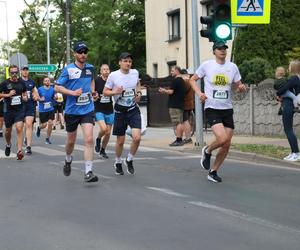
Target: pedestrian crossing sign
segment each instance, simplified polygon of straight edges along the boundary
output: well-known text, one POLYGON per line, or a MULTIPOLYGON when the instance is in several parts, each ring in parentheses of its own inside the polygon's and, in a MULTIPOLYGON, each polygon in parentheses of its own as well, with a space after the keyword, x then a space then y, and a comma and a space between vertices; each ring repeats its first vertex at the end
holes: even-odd
POLYGON ((232 24, 266 24, 270 23, 270 18, 271 0, 231 0, 231 6, 232 24))

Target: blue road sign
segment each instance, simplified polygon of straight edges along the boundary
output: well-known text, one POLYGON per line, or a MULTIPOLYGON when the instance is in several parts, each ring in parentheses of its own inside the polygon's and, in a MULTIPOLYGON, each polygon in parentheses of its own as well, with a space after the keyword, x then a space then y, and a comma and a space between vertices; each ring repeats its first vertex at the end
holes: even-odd
POLYGON ((264 16, 264 0, 238 0, 238 3, 237 16, 264 16))

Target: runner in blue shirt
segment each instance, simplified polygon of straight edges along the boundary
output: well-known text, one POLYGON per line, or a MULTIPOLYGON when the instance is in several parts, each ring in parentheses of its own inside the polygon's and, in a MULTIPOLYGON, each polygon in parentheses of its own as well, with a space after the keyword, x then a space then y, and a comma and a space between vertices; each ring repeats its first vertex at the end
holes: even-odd
POLYGON ((85 171, 84 182, 98 182, 98 177, 93 174, 93 135, 94 113, 94 105, 92 95, 92 93, 98 94, 95 92, 94 73, 94 67, 91 65, 86 63, 88 51, 87 45, 83 42, 77 42, 74 47, 75 62, 68 65, 63 69, 62 73, 57 81, 57 85, 55 87, 56 91, 67 96, 65 111, 65 121, 67 134, 66 145, 65 144, 66 155, 65 164, 63 170, 65 176, 69 176, 71 172, 72 154, 76 140, 77 134, 77 129, 79 124, 81 125, 82 129, 85 147, 84 149, 85 171))
POLYGON ((47 136, 45 142, 45 144, 52 144, 50 140, 50 138, 52 131, 54 116, 54 107, 55 98, 54 100, 55 95, 55 91, 53 87, 51 86, 51 82, 49 77, 45 77, 43 80, 43 86, 39 87, 38 90, 38 95, 39 95, 38 99, 39 103, 38 106, 39 114, 39 118, 40 122, 36 132, 37 137, 40 137, 41 129, 43 129, 47 127, 47 136))

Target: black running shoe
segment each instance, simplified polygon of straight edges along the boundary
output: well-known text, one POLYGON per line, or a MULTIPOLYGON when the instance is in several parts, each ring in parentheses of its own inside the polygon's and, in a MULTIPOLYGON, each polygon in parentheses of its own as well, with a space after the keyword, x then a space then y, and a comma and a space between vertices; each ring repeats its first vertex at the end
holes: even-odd
POLYGON ((107 159, 109 158, 106 153, 105 151, 106 150, 102 148, 100 151, 100 153, 99 153, 102 158, 107 159))
POLYGON ((210 181, 217 183, 222 182, 222 178, 217 175, 217 171, 210 171, 207 176, 207 179, 210 181))
POLYGON ((65 164, 63 168, 63 172, 65 176, 70 176, 71 172, 71 168, 72 158, 70 162, 67 162, 65 159, 65 164))
POLYGON ((175 140, 175 141, 169 144, 169 146, 174 147, 179 146, 183 146, 184 145, 184 141, 183 140, 179 141, 175 140))
POLYGON ((31 155, 32 153, 31 147, 29 146, 27 146, 25 150, 25 154, 27 155, 31 155))
POLYGON ((17 152, 17 160, 22 160, 24 156, 22 151, 21 150, 17 152))
POLYGON ((96 138, 95 148, 95 152, 98 153, 100 152, 100 148, 101 140, 100 138, 96 138))
POLYGON ((11 145, 6 145, 5 150, 5 154, 6 156, 10 156, 11 150, 11 145))
POLYGON ((98 177, 95 175, 94 175, 92 171, 90 171, 84 175, 84 181, 86 182, 90 182, 88 183, 92 182, 96 182, 98 181, 98 177))
POLYGON ((202 154, 200 163, 201 163, 202 168, 206 169, 204 170, 209 170, 210 168, 210 162, 211 154, 206 153, 206 148, 207 150, 208 146, 204 146, 202 149, 202 154))
POLYGON ((118 175, 124 175, 124 173, 122 167, 122 163, 116 163, 114 164, 115 170, 115 174, 118 175))
POLYGON ((40 137, 41 130, 39 126, 37 127, 36 136, 39 137, 40 137))
POLYGON ((132 161, 127 161, 127 158, 126 160, 125 158, 124 163, 127 168, 127 172, 130 174, 134 174, 134 172, 133 161, 131 160, 132 161))
POLYGON ((63 126, 65 125, 62 125, 60 127, 62 131, 65 127, 63 126))

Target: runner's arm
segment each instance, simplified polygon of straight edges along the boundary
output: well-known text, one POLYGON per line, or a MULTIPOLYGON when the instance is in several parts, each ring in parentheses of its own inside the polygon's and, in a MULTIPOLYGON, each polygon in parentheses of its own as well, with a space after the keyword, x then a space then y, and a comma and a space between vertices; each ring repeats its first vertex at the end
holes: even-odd
POLYGON ((205 93, 202 92, 199 87, 196 81, 200 79, 202 79, 196 74, 194 74, 189 81, 190 84, 192 88, 199 97, 201 101, 201 102, 205 102, 205 101, 207 98, 205 94, 205 93))

